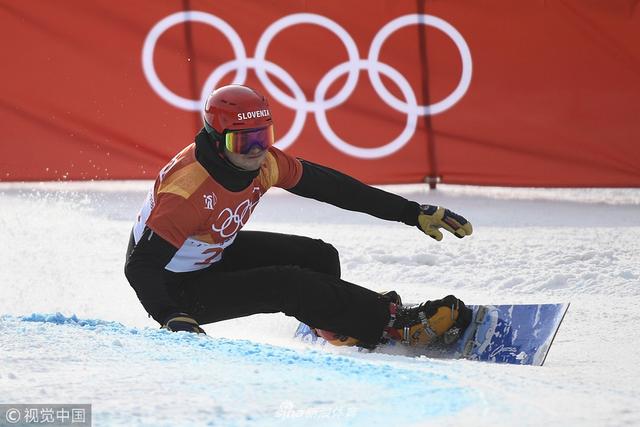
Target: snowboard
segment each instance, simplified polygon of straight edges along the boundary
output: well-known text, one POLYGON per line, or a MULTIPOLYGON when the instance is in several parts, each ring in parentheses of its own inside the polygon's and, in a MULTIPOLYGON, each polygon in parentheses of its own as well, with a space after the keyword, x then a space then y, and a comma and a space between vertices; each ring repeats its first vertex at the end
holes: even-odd
MULTIPOLYGON (((375 352, 437 358, 462 359, 499 363, 542 366, 569 306, 569 303, 553 304, 482 305, 468 306, 473 309, 472 321, 457 341, 449 344, 439 341, 423 347, 409 346, 393 341, 376 347, 375 352)), ((295 332, 294 337, 309 343, 325 345, 326 341, 316 335, 312 328, 301 322, 295 332)))

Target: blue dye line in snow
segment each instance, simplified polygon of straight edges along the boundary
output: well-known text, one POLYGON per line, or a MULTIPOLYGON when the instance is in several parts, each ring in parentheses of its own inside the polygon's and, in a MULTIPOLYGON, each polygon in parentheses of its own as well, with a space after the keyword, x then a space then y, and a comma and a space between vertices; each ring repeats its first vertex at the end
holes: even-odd
MULTIPOLYGON (((214 357, 234 359, 256 365, 268 365, 272 368, 280 370, 296 369, 301 370, 303 375, 311 370, 324 369, 351 381, 363 382, 363 388, 367 384, 380 386, 389 389, 388 401, 380 403, 384 405, 405 405, 412 401, 412 414, 432 417, 457 413, 478 401, 474 391, 460 384, 444 373, 409 369, 388 364, 383 361, 372 363, 358 358, 334 354, 320 350, 298 350, 245 340, 205 337, 187 333, 173 333, 163 330, 147 328, 140 329, 125 326, 118 322, 95 319, 80 319, 76 315, 66 316, 60 313, 33 313, 19 318, 8 315, 0 316, 0 320, 17 320, 27 322, 35 322, 78 327, 103 333, 122 335, 134 335, 154 343, 159 342, 190 346, 195 354, 204 352, 208 360, 214 357)), ((429 360, 424 360, 425 365, 430 368, 429 360)))
POLYGON ((20 317, 20 320, 30 322, 52 323, 61 325, 64 324, 76 324, 80 326, 94 326, 101 325, 105 326, 118 325, 122 327, 124 326, 116 322, 112 322, 95 319, 80 319, 74 314, 68 317, 59 312, 54 314, 46 313, 33 313, 29 315, 20 317))

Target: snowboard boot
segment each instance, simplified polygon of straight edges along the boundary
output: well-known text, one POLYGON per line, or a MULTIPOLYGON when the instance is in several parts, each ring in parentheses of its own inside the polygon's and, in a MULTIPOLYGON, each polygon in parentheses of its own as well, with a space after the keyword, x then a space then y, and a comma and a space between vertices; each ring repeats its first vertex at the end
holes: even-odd
MULTIPOLYGON (((375 348, 376 345, 363 343, 355 338, 335 333, 330 331, 314 328, 313 330, 316 336, 321 337, 331 344, 337 346, 356 346, 369 349, 375 348)), ((392 290, 393 291, 384 291, 380 293, 383 299, 389 302, 390 304, 401 305, 402 301, 400 296, 397 292, 392 290)))
POLYGON ((385 331, 384 338, 399 341, 410 346, 423 346, 432 344, 441 339, 447 344, 454 342, 464 331, 471 321, 472 310, 466 307, 464 303, 453 295, 449 295, 442 299, 433 301, 428 301, 417 306, 406 306, 390 303, 390 319, 389 324, 385 331))

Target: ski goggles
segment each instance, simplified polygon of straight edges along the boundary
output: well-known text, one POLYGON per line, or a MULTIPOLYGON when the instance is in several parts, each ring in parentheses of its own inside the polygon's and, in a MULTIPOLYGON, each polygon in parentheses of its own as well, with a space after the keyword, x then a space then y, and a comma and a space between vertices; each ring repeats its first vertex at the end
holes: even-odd
POLYGON ((229 130, 224 133, 225 141, 225 146, 228 151, 240 154, 247 154, 253 147, 257 147, 261 150, 265 150, 274 144, 275 139, 273 125, 268 126, 260 129, 236 130, 229 130))

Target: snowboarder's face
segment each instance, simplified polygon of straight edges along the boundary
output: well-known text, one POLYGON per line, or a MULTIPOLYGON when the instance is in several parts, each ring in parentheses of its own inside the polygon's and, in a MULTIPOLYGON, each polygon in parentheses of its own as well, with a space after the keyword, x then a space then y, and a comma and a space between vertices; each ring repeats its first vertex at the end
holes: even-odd
POLYGON ((268 151, 267 149, 263 149, 257 146, 253 146, 247 154, 234 153, 226 149, 224 151, 226 158, 235 166, 242 169, 251 171, 259 169, 265 161, 268 151))

